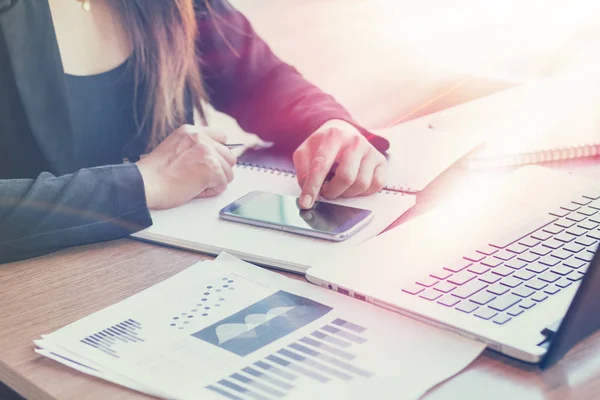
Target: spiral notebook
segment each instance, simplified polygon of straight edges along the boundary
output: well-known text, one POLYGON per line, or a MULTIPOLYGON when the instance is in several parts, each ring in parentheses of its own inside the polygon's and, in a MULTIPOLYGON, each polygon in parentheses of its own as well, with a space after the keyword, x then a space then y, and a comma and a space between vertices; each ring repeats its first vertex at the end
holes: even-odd
POLYGON ((287 172, 249 166, 237 165, 234 169, 235 178, 224 193, 212 198, 198 199, 179 207, 169 210, 151 211, 153 226, 131 236, 143 240, 215 255, 225 251, 249 262, 302 274, 327 252, 327 257, 337 251, 343 251, 375 236, 386 228, 415 204, 415 197, 385 190, 371 196, 337 200, 332 202, 372 210, 375 218, 369 225, 344 242, 333 242, 219 219, 220 209, 248 193, 256 190, 295 196, 299 196, 300 190, 295 176, 287 172))
MULTIPOLYGON (((372 130, 372 132, 389 140, 390 148, 386 154, 388 161, 388 180, 383 190, 408 194, 415 194, 421 191, 447 169, 482 143, 485 138, 476 131, 454 132, 438 129, 429 122, 436 115, 423 117, 387 128, 372 130)), ((295 171, 291 155, 279 154, 273 149, 247 150, 239 159, 239 164, 250 167, 271 169, 291 174, 295 171)))
POLYGON ((487 137, 485 146, 468 156, 468 164, 470 168, 489 168, 559 161, 600 155, 600 79, 595 71, 593 75, 582 72, 538 79, 464 106, 460 113, 463 117, 463 125, 465 129, 478 130, 487 137), (473 116, 468 122, 467 115, 473 116))

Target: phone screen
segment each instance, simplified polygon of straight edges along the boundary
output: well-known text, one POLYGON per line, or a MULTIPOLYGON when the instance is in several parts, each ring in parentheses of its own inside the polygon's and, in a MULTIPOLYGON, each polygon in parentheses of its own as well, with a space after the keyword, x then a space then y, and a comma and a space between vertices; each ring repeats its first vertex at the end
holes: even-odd
POLYGON ((316 201, 312 209, 304 210, 298 206, 296 197, 280 195, 263 192, 253 192, 227 207, 226 213, 248 219, 304 229, 335 233, 343 232, 371 214, 368 210, 316 201))

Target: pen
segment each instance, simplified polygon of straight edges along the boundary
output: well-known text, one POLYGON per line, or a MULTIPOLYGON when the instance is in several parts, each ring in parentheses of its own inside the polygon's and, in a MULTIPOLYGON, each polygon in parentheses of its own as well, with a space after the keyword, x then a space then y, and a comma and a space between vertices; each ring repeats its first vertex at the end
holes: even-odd
POLYGON ((245 145, 242 143, 232 143, 230 144, 225 144, 226 147, 230 149, 237 148, 245 145))

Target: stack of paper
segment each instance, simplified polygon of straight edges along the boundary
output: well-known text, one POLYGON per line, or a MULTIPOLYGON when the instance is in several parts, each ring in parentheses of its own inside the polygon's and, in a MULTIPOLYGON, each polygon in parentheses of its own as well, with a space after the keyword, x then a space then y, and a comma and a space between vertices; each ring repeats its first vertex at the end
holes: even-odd
POLYGON ((255 267, 226 254, 221 254, 215 261, 199 263, 151 288, 35 341, 38 353, 82 372, 158 397, 174 399, 305 399, 314 397, 332 399, 397 398, 415 398, 421 396, 427 389, 457 373, 472 361, 484 348, 483 344, 434 328, 347 297, 255 267))

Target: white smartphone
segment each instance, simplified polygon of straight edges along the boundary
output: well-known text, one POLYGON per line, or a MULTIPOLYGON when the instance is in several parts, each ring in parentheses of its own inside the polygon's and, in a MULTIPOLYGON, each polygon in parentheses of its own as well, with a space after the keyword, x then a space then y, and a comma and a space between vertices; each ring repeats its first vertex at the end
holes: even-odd
POLYGON ((311 209, 305 210, 300 208, 296 197, 257 191, 253 191, 244 196, 220 210, 219 215, 223 219, 303 235, 335 241, 342 241, 347 239, 370 223, 373 218, 373 211, 319 201, 317 201, 311 209))

